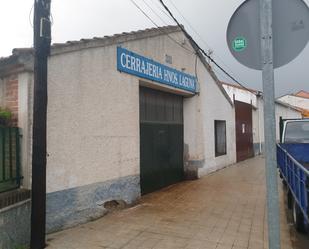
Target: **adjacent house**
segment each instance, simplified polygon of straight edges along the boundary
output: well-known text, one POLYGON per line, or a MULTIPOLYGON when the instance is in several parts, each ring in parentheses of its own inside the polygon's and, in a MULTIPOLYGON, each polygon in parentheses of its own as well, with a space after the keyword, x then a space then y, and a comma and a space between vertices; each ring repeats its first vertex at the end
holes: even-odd
MULTIPOLYGON (((264 105, 262 92, 252 89, 233 84, 222 82, 222 85, 233 102, 234 100, 235 109, 236 149, 237 157, 237 161, 243 160, 262 153, 263 152, 264 136, 264 111, 263 113, 264 105)), ((280 117, 285 118, 302 118, 302 111, 293 106, 276 99, 275 105, 276 117, 276 139, 280 140, 279 129, 279 123, 280 117)))
POLYGON ((302 112, 302 116, 305 117, 309 117, 309 92, 307 92, 303 90, 302 90, 297 93, 293 94, 289 94, 282 96, 278 98, 279 101, 285 103, 298 109, 302 112))

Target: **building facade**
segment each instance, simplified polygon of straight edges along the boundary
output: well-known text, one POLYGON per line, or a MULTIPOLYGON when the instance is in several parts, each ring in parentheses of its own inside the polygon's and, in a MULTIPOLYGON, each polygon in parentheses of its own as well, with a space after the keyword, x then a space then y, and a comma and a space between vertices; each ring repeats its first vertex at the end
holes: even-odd
MULTIPOLYGON (((231 99, 236 103, 235 106, 236 140, 236 154, 238 150, 237 145, 237 140, 239 140, 240 159, 245 159, 263 153, 264 137, 264 105, 262 92, 252 89, 241 87, 237 85, 226 83, 222 83, 222 85, 231 99), (239 118, 237 115, 238 106, 241 106, 242 114, 239 118), (243 118, 244 114, 246 118, 243 118), (251 147, 253 149, 247 149, 251 147)), ((285 119, 296 118, 301 118, 302 114, 301 110, 276 99, 275 105, 276 125, 276 138, 278 142, 280 138, 279 131, 279 123, 280 117, 285 119)))
MULTIPOLYGON (((234 85, 220 82, 205 59, 178 27, 168 26, 100 38, 86 39, 53 45, 48 61, 47 157, 47 205, 46 210, 47 232, 52 232, 73 226, 103 216, 107 211, 106 204, 110 202, 131 204, 137 201, 142 195, 187 179, 195 179, 240 161, 261 153, 264 141, 263 124, 263 101, 260 93, 251 89, 244 89, 234 85)), ((31 182, 33 86, 33 49, 15 49, 10 57, 0 59, 0 106, 10 109, 13 115, 12 125, 20 127, 21 147, 22 189, 31 189, 31 182)), ((30 218, 30 202, 26 201, 18 209, 6 209, 5 214, 0 210, 0 220, 4 226, 14 229, 18 227, 23 238, 28 237, 30 218), (23 225, 5 222, 13 219, 5 218, 14 216, 15 220, 24 219, 23 225)), ((301 116, 300 112, 290 106, 278 101, 276 107, 276 118, 297 118, 301 116)))
MULTIPOLYGON (((106 211, 104 204, 113 200, 134 203, 141 195, 186 179, 194 179, 236 162, 235 131, 233 104, 202 55, 198 52, 177 26, 168 26, 112 36, 53 45, 48 63, 47 161, 47 231, 51 232, 75 225, 102 216, 106 211)), ((31 188, 31 157, 33 78, 33 62, 31 49, 14 50, 12 57, 0 60, 1 84, 5 81, 5 77, 14 77, 18 79, 18 112, 16 121, 23 133, 22 150, 23 188, 31 188)))
POLYGON ((309 116, 309 93, 304 91, 301 91, 295 94, 289 94, 279 97, 278 100, 279 101, 286 104, 294 107, 298 109, 302 112, 302 116, 306 118, 308 118, 309 116))

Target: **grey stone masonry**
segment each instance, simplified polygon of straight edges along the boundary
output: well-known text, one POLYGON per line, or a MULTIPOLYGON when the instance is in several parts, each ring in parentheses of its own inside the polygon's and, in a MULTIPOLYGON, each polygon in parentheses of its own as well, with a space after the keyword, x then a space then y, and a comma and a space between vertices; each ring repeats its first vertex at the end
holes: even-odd
POLYGON ((30 222, 31 208, 31 204, 30 199, 23 201, 2 209, 0 209, 0 249, 10 249, 21 248, 29 246, 30 240, 30 222))

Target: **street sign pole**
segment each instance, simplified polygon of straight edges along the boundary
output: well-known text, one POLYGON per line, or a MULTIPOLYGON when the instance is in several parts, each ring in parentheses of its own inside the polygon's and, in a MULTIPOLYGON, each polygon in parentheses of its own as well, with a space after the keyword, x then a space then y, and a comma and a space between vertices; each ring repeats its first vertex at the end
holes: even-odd
POLYGON ((265 157, 267 193, 268 223, 268 233, 269 249, 280 249, 280 231, 279 208, 278 188, 277 181, 276 149, 276 131, 275 108, 274 77, 273 48, 272 17, 272 0, 260 0, 260 19, 261 41, 262 76, 263 80, 264 114, 265 157))
POLYGON ((306 46, 309 40, 309 9, 304 0, 246 0, 236 9, 229 22, 227 30, 227 42, 229 50, 236 60, 242 64, 250 68, 262 71, 264 104, 265 165, 266 171, 267 199, 269 249, 280 249, 280 230, 279 207, 276 156, 276 133, 274 75, 274 68, 278 68, 287 64, 298 56, 306 46))

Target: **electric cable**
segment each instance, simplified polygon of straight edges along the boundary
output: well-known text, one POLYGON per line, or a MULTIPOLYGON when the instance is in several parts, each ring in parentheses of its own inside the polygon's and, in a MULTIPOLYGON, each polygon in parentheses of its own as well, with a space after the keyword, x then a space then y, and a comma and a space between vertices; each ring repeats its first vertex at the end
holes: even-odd
MULTIPOLYGON (((134 0, 130 0, 133 5, 141 12, 142 12, 145 17, 151 21, 151 23, 152 23, 158 28, 160 28, 159 25, 156 24, 147 14, 134 0)), ((164 30, 160 29, 158 29, 170 38, 168 39, 170 39, 178 45, 184 49, 188 51, 193 54, 195 54, 195 52, 185 47, 180 43, 177 41, 166 32, 164 30)))
POLYGON ((167 12, 168 12, 178 26, 183 32, 187 38, 188 39, 194 44, 199 51, 213 63, 223 72, 231 79, 245 89, 249 91, 249 89, 242 84, 230 74, 223 68, 210 56, 201 48, 191 36, 178 21, 174 16, 170 10, 165 4, 163 1, 164 0, 159 0, 159 1, 167 12))
POLYGON ((154 6, 156 6, 157 9, 161 12, 170 20, 174 22, 174 21, 171 17, 165 10, 166 9, 162 9, 161 3, 159 6, 158 4, 159 4, 157 0, 150 0, 154 6))
POLYGON ((157 13, 145 0, 142 0, 147 7, 162 21, 165 25, 170 25, 158 14, 157 13))
MULTIPOLYGON (((204 39, 196 29, 191 24, 188 20, 181 12, 177 7, 172 0, 168 0, 175 9, 183 19, 189 26, 192 30, 208 48, 210 51, 214 51, 214 50, 204 39)), ((230 67, 217 55, 216 54, 217 59, 234 75, 236 75, 230 67)), ((210 56, 209 52, 208 55, 210 56)), ((239 79, 239 76, 238 77, 239 79)))
POLYGON ((206 42, 203 38, 190 23, 187 19, 185 16, 184 18, 184 16, 173 2, 174 1, 170 0, 169 1, 171 4, 179 14, 190 27, 193 31, 204 43, 208 48, 212 50, 211 46, 206 42))

